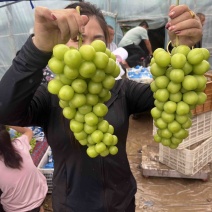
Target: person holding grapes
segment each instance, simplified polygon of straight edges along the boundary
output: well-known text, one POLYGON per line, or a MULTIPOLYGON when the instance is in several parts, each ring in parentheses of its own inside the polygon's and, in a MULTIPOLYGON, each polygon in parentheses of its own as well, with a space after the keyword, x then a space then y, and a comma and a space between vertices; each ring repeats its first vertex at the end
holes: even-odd
MULTIPOLYGON (((126 146, 127 134, 129 126, 129 118, 131 114, 143 112, 151 109, 154 105, 154 101, 153 94, 148 84, 137 83, 126 79, 116 80, 114 86, 111 90, 111 98, 105 103, 108 108, 108 111, 104 118, 115 130, 111 129, 118 140, 117 146, 118 150, 117 154, 110 154, 106 156, 96 155, 89 157, 85 150, 91 145, 80 145, 75 136, 70 128, 70 121, 63 116, 62 109, 59 105, 60 100, 57 95, 49 94, 46 83, 41 85, 42 76, 42 69, 46 66, 52 55, 53 47, 59 44, 66 44, 72 47, 78 47, 78 37, 82 38, 82 45, 88 45, 97 40, 101 40, 107 44, 108 38, 107 24, 100 9, 88 2, 79 2, 68 5, 66 9, 52 10, 39 6, 35 10, 34 36, 30 36, 18 54, 14 59, 12 65, 3 77, 0 83, 0 119, 3 123, 24 126, 42 126, 52 151, 55 163, 54 167, 52 201, 53 208, 54 212, 67 211, 88 212, 119 211, 131 212, 135 211, 136 181, 130 169, 126 151, 126 146), (80 13, 75 9, 78 5, 80 8, 80 13)), ((166 27, 170 33, 170 38, 174 44, 177 36, 180 43, 192 46, 201 39, 202 29, 199 20, 191 16, 189 9, 186 5, 171 6, 169 13, 170 20, 166 27)), ((75 129, 81 128, 81 125, 71 125, 75 129)), ((100 60, 99 66, 106 61, 100 60)), ((72 60, 74 65, 77 60, 72 60)), ((91 55, 83 55, 89 58, 91 55)))
POLYGON ((48 188, 47 184, 46 179, 43 175, 37 168, 34 164, 29 151, 31 147, 30 146, 30 142, 33 136, 33 132, 30 128, 24 127, 12 126, 8 126, 11 128, 22 134, 17 138, 11 140, 10 135, 8 131, 7 126, 0 124, 0 170, 1 174, 0 183, 0 211, 12 212, 13 211, 29 211, 38 212, 42 209, 42 204, 46 196, 48 188))

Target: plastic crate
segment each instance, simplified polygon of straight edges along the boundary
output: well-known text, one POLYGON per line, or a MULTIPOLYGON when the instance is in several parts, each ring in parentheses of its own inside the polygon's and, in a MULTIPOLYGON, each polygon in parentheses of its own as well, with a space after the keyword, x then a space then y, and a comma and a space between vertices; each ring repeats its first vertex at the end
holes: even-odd
POLYGON ((52 193, 53 185, 52 181, 54 169, 52 168, 43 168, 48 161, 48 154, 50 150, 50 147, 48 147, 45 153, 37 167, 39 171, 41 171, 46 178, 48 187, 48 193, 52 193))
POLYGON ((159 146, 159 161, 164 164, 171 168, 172 168, 185 175, 194 175, 206 165, 210 162, 212 161, 212 137, 208 138, 208 139, 198 143, 199 144, 192 145, 196 147, 188 147, 185 149, 180 149, 182 150, 176 149, 170 149, 169 147, 163 146, 161 143, 159 146))
POLYGON ((210 111, 212 110, 212 72, 210 71, 205 74, 205 75, 207 78, 207 82, 206 87, 204 91, 206 93, 207 97, 207 99, 205 103, 201 105, 196 106, 196 107, 193 111, 192 109, 192 114, 195 115, 200 114, 205 112, 210 111))
MULTIPOLYGON (((198 142, 206 139, 212 136, 212 111, 211 111, 197 115, 194 115, 192 118, 192 126, 188 129, 189 133, 189 136, 181 142, 177 148, 178 149, 183 149, 192 145, 198 142)), ((156 133, 157 129, 153 123, 153 135, 156 133)))

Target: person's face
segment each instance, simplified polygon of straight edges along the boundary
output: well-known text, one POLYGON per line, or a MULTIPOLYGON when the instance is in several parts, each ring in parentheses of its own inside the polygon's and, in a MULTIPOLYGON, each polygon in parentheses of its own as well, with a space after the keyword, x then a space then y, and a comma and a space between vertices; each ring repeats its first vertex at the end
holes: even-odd
POLYGON ((109 28, 108 27, 109 35, 109 43, 111 43, 113 41, 115 32, 114 31, 113 29, 109 28))
MULTIPOLYGON (((98 22, 95 17, 90 17, 88 22, 85 27, 84 33, 82 33, 82 42, 83 44, 87 44, 89 45, 92 41, 97 40, 101 40, 105 42, 105 38, 104 33, 98 22)), ((78 41, 72 40, 71 41, 71 38, 67 44, 70 48, 70 46, 74 47, 78 47, 78 41)))

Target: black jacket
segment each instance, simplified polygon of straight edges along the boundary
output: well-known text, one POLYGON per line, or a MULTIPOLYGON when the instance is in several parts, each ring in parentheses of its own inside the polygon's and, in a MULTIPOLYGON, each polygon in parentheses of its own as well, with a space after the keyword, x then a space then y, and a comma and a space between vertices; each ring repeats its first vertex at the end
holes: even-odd
POLYGON ((129 166, 126 151, 126 140, 128 131, 130 114, 146 111, 152 109, 154 99, 149 85, 138 83, 125 79, 117 95, 116 90, 122 80, 117 81, 112 91, 112 101, 108 100, 109 111, 105 118, 109 123, 113 125, 115 130, 114 134, 118 137, 119 141, 117 145, 119 152, 114 156, 110 155, 105 157, 89 158, 86 153, 86 147, 81 146, 73 139, 73 135, 69 129, 69 121, 63 118, 62 111, 59 106, 57 96, 49 94, 46 85, 41 85, 42 76, 42 70, 46 65, 52 54, 41 52, 34 46, 30 37, 19 53, 13 61, 12 65, 3 77, 0 83, 0 121, 5 124, 27 126, 39 126, 43 127, 45 133, 49 144, 51 146, 54 157, 55 165, 54 169, 52 198, 54 212, 124 212, 136 193, 136 183, 129 166))

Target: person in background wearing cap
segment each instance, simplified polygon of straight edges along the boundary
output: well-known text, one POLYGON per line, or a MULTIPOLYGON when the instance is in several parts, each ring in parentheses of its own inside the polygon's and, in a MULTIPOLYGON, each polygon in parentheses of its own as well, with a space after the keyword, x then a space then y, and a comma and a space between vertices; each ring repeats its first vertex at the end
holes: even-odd
POLYGON ((125 62, 124 60, 122 63, 125 67, 125 68, 134 67, 139 64, 140 61, 142 57, 144 58, 148 56, 145 52, 139 45, 142 40, 144 40, 144 42, 149 52, 149 56, 152 56, 152 48, 148 35, 148 30, 149 26, 147 22, 146 21, 142 21, 139 25, 127 31, 119 43, 118 46, 126 49, 128 53, 128 57, 125 62))

